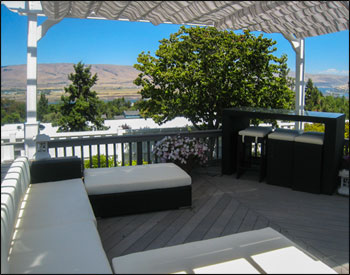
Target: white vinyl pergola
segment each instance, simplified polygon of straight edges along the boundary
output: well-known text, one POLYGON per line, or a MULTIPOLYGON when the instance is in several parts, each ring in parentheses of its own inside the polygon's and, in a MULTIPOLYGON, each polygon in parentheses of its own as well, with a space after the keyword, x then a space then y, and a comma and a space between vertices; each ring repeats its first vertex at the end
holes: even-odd
MULTIPOLYGON (((27 91, 26 95, 27 113, 27 119, 25 125, 25 141, 26 155, 31 159, 35 152, 35 144, 33 139, 38 133, 38 123, 36 116, 37 70, 37 42, 44 37, 49 28, 65 18, 97 19, 150 22, 156 26, 163 23, 172 24, 213 26, 220 30, 228 29, 233 30, 249 29, 251 31, 261 31, 267 33, 281 33, 291 44, 296 54, 296 75, 295 82, 296 104, 296 112, 304 112, 304 80, 305 58, 305 38, 341 31, 349 29, 349 1, 344 1, 1 1, 12 11, 28 17, 27 68, 27 91), (45 16, 48 18, 38 27, 37 16, 45 16)), ((296 123, 296 128, 301 129, 300 123, 296 123)))

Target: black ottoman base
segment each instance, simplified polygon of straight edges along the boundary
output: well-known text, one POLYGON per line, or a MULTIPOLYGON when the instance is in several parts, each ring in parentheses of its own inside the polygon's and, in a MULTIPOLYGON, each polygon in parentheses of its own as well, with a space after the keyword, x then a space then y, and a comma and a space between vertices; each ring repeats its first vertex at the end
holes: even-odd
POLYGON ((94 213, 96 217, 111 217, 115 216, 139 213, 164 210, 175 209, 182 207, 192 206, 192 190, 191 185, 188 186, 184 186, 172 188, 157 189, 141 191, 108 194, 96 195, 89 195, 89 197, 94 213))

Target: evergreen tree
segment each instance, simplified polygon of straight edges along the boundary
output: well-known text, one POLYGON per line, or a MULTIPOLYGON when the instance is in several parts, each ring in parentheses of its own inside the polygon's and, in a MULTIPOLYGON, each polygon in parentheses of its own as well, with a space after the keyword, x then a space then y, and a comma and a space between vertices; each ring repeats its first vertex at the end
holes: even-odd
POLYGON ((46 94, 41 93, 39 103, 38 101, 37 117, 39 121, 44 121, 44 117, 49 111, 48 100, 45 95, 46 94))
POLYGON ((322 94, 317 87, 314 86, 312 80, 309 78, 306 85, 305 90, 305 110, 312 111, 320 111, 322 108, 322 100, 323 96, 322 94))
POLYGON ((92 86, 98 81, 97 74, 92 76, 90 70, 92 66, 85 67, 80 61, 78 64, 73 66, 76 73, 69 74, 68 79, 74 82, 69 87, 65 87, 65 92, 68 96, 61 95, 61 99, 63 103, 60 109, 62 116, 58 122, 59 127, 59 131, 79 131, 100 130, 107 129, 107 127, 103 125, 104 120, 102 119, 100 106, 101 102, 98 98, 96 92, 91 90, 92 86))

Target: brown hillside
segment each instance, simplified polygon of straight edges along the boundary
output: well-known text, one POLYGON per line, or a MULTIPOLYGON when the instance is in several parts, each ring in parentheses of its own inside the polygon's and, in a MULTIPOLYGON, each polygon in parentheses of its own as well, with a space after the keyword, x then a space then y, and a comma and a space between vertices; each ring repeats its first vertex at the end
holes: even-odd
MULTIPOLYGON (((90 66, 92 74, 97 73, 98 77, 97 83, 94 87, 94 89, 98 90, 105 87, 124 88, 137 88, 137 86, 133 84, 133 80, 138 76, 139 72, 131 66, 114 65, 94 64, 90 66)), ((54 64, 38 64, 37 80, 38 88, 50 88, 61 89, 71 83, 68 79, 68 74, 74 72, 73 63, 56 63, 54 64)), ((1 90, 14 89, 12 88, 22 89, 26 89, 26 65, 14 65, 12 66, 7 66, 1 67, 1 90)))

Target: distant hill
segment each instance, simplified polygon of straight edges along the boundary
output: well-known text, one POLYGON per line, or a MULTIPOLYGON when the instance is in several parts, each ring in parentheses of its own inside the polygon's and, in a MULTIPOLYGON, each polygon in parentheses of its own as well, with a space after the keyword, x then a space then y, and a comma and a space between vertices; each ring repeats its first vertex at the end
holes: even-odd
MULTIPOLYGON (((133 84, 133 80, 138 76, 139 72, 131 66, 130 66, 99 64, 95 64, 91 65, 91 73, 93 74, 97 73, 98 77, 97 83, 94 87, 95 89, 103 87, 126 88, 138 88, 133 84)), ((38 88, 52 88, 61 89, 71 83, 68 79, 68 75, 74 72, 73 63, 54 63, 52 64, 38 64, 37 81, 38 88)), ((1 90, 5 90, 13 88, 22 89, 26 89, 26 65, 14 65, 12 66, 7 66, 1 67, 1 90)))
MULTIPOLYGON (((312 79, 314 86, 318 87, 319 88, 339 88, 343 89, 348 87, 349 77, 350 76, 344 75, 323 74, 311 74, 305 73, 304 77, 305 81, 305 83, 307 82, 309 78, 312 79)), ((289 76, 294 77, 295 77, 295 73, 294 71, 290 71, 289 76)))
MULTIPOLYGON (((101 99, 107 100, 123 96, 127 98, 140 98, 138 92, 141 88, 136 86, 133 82, 140 72, 131 66, 99 64, 91 64, 91 70, 92 74, 97 73, 98 77, 97 83, 93 88, 98 94, 101 99)), ((63 88, 67 86, 72 82, 68 80, 68 75, 74 71, 73 63, 54 63, 52 64, 38 64, 37 80, 38 90, 46 92, 50 101, 57 101, 63 92, 63 88)), ((5 66, 1 67, 1 94, 13 99, 24 100, 26 87, 26 65, 21 65, 5 66)), ((342 90, 347 89, 348 85, 349 77, 341 75, 309 74, 305 73, 305 81, 307 81, 310 77, 317 88, 338 88, 342 90)), ((296 73, 290 72, 290 76, 294 77, 296 73)))

